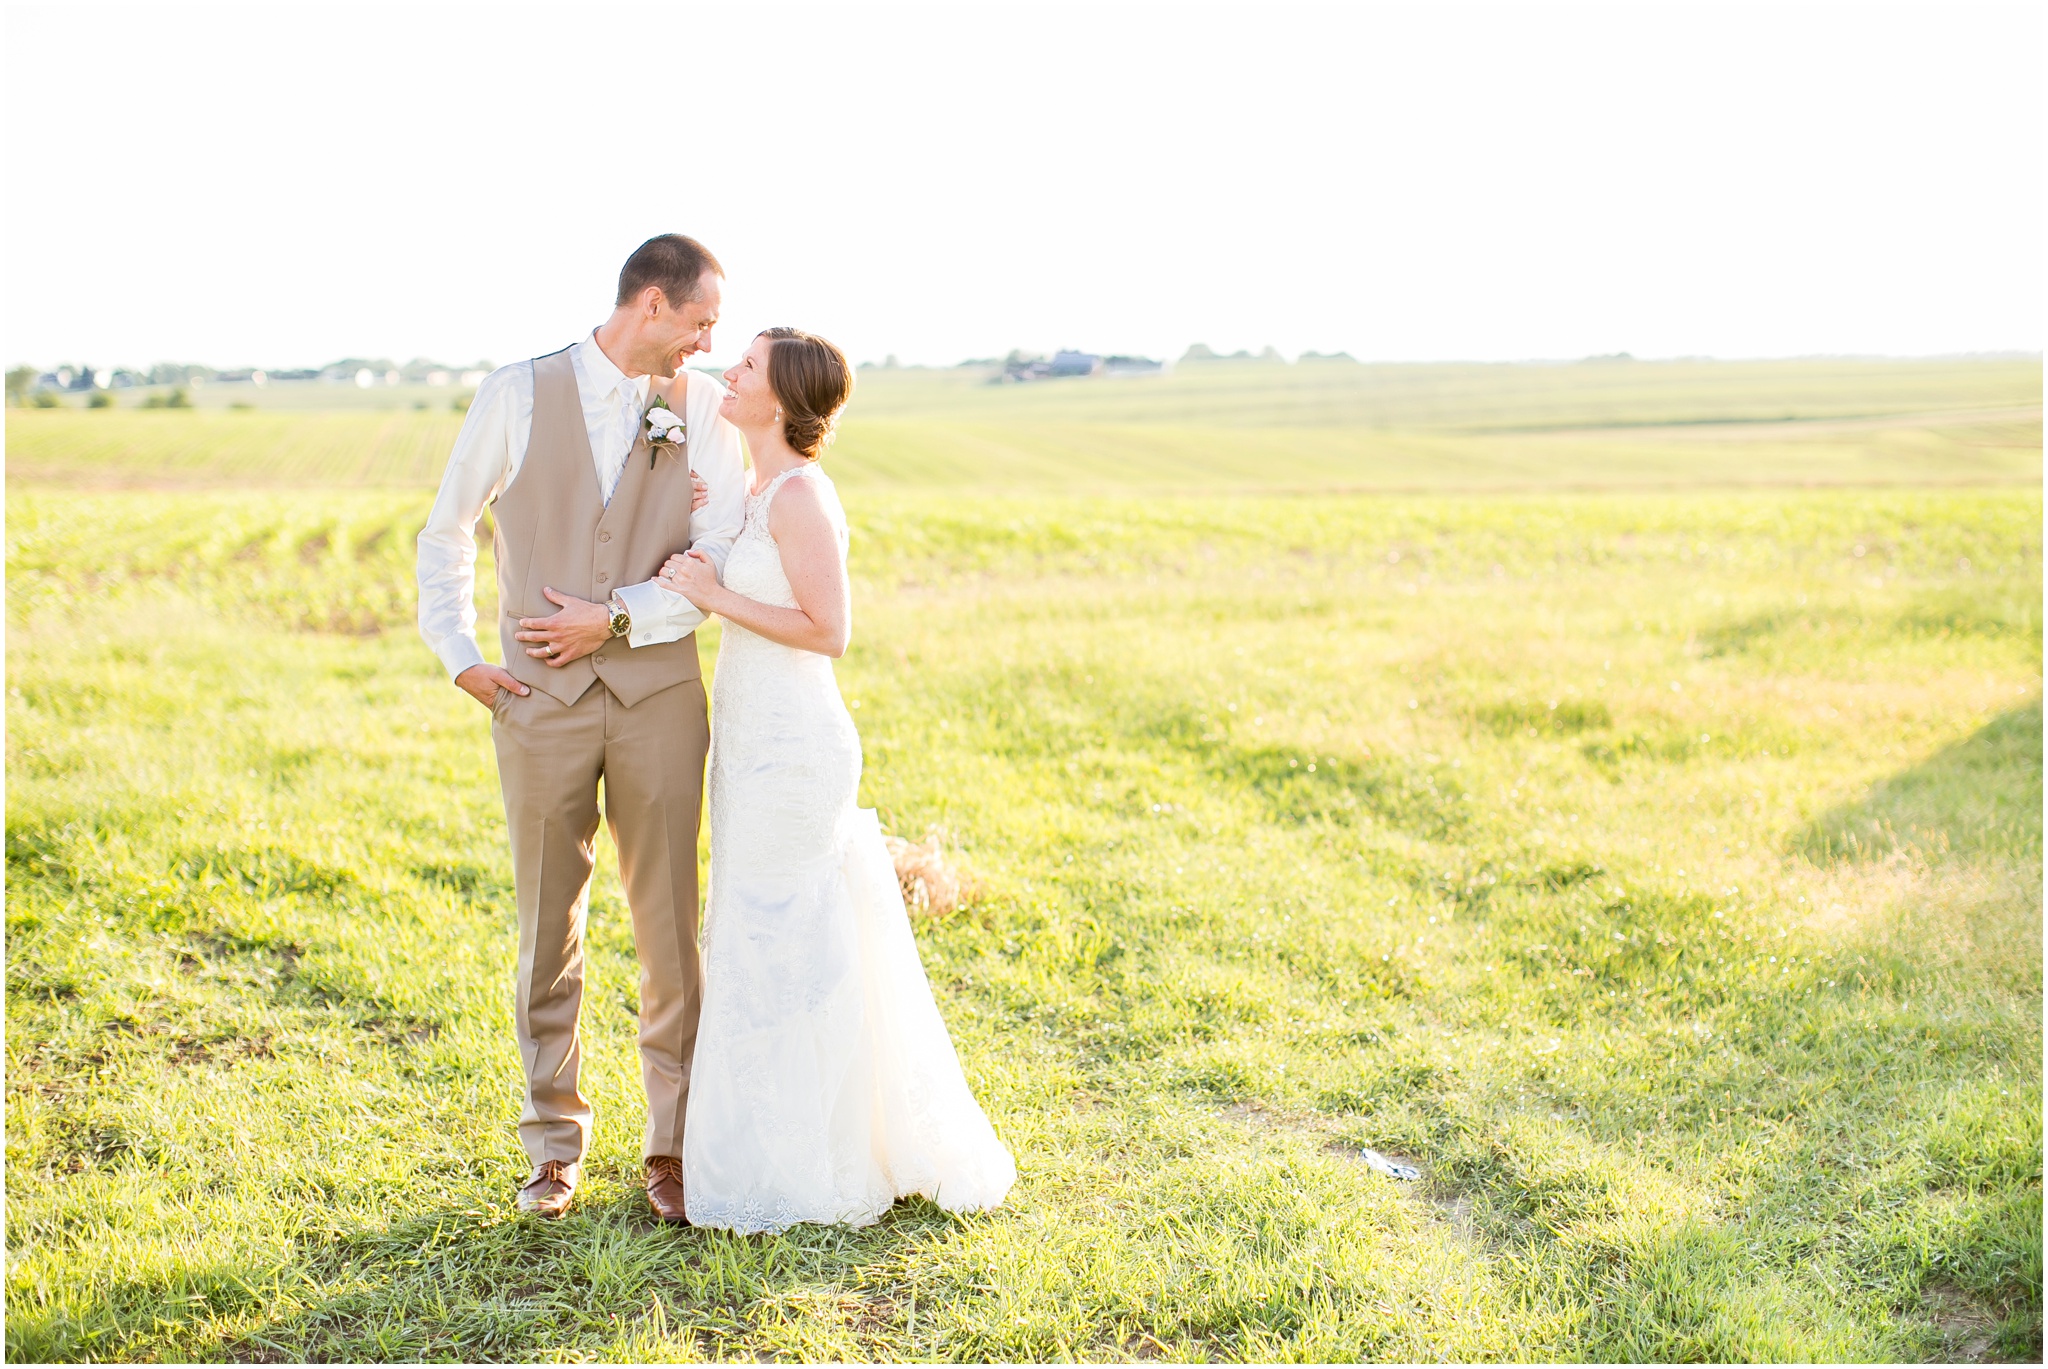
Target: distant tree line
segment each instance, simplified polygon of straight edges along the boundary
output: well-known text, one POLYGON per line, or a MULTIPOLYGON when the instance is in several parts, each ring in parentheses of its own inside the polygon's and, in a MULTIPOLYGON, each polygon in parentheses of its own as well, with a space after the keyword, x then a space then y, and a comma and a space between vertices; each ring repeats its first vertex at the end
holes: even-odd
POLYGON ((484 359, 463 368, 420 357, 401 364, 386 358, 345 358, 320 367, 291 369, 219 368, 199 364, 162 362, 144 370, 65 363, 47 368, 24 364, 9 369, 5 380, 8 404, 56 407, 66 394, 87 394, 89 407, 110 407, 112 391, 171 387, 179 397, 174 404, 167 395, 144 400, 144 407, 189 407, 188 389, 206 384, 263 386, 275 382, 348 384, 364 388, 405 384, 473 388, 493 367, 484 359))
MULTIPOLYGON (((1218 353, 1205 344, 1197 343, 1191 345, 1180 359, 1181 364, 1211 362, 1255 362, 1287 364, 1286 357, 1270 344, 1257 354, 1242 349, 1230 354, 1218 353)), ((1355 362, 1354 358, 1344 352, 1323 353, 1314 351, 1303 351, 1296 360, 1303 362, 1324 361, 1355 362)))
MULTIPOLYGON (((1157 374, 1167 369, 1166 363, 1147 357, 1123 354, 1099 354, 1064 348, 1049 355, 1015 348, 1004 357, 972 358, 956 363, 956 368, 994 371, 994 383, 1014 383, 1105 375, 1157 374)), ((1246 349, 1222 354, 1202 342, 1190 345, 1175 364, 1232 363, 1288 364, 1287 358, 1270 344, 1256 354, 1246 349)), ((1304 351, 1295 359, 1299 362, 1337 362, 1358 364, 1349 353, 1304 351)), ((881 363, 864 362, 861 369, 893 369, 899 364, 893 354, 881 363)))

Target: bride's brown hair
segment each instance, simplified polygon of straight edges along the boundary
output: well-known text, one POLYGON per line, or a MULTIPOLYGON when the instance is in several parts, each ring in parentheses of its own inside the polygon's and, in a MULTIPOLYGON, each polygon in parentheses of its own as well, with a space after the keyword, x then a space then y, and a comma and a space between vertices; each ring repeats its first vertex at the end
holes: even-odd
POLYGON ((759 335, 771 340, 766 376, 781 408, 784 436, 790 447, 805 457, 816 461, 831 439, 838 417, 853 392, 853 373, 844 353, 829 341, 799 329, 774 326, 759 335))

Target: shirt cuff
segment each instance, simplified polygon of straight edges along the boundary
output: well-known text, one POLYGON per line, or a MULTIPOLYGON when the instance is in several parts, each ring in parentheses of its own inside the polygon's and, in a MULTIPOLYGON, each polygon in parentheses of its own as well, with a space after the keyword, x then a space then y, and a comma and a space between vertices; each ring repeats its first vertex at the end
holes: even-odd
POLYGON ((652 581, 623 587, 616 592, 631 618, 631 628, 627 638, 628 645, 633 648, 678 640, 694 631, 705 619, 705 615, 683 596, 666 589, 652 581))
POLYGON ((486 662, 473 635, 464 633, 447 638, 435 648, 436 653, 453 680, 469 668, 486 662))

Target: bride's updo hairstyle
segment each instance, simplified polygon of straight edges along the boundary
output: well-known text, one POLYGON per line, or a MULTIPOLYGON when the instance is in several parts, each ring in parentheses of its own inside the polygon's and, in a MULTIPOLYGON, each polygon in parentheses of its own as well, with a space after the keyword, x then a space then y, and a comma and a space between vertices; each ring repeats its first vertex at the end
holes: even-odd
POLYGON ((817 460, 831 439, 839 416, 853 392, 853 372, 844 353, 834 343, 790 326, 765 329, 760 336, 771 340, 766 377, 781 409, 784 436, 790 447, 809 460, 817 460))

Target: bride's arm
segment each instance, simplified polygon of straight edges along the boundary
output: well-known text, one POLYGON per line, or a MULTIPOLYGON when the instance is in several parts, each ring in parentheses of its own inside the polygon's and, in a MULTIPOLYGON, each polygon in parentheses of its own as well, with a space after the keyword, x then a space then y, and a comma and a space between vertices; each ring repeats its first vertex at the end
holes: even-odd
POLYGON ((683 595, 704 612, 719 615, 779 644, 836 658, 843 655, 850 637, 850 592, 834 526, 818 493, 807 479, 791 479, 777 493, 769 510, 769 531, 778 546, 782 568, 799 606, 793 609, 764 604, 721 587, 711 561, 698 551, 670 559, 660 582, 683 595))
MULTIPOLYGON (((722 385, 686 369, 667 379, 655 377, 650 392, 685 417, 688 428, 688 459, 698 493, 693 506, 689 545, 706 551, 720 571, 743 524, 746 478, 743 442, 737 430, 717 412, 722 385)), ((630 613, 631 629, 625 640, 631 648, 675 641, 697 629, 705 615, 680 595, 667 591, 657 579, 620 587, 614 594, 630 613)))

